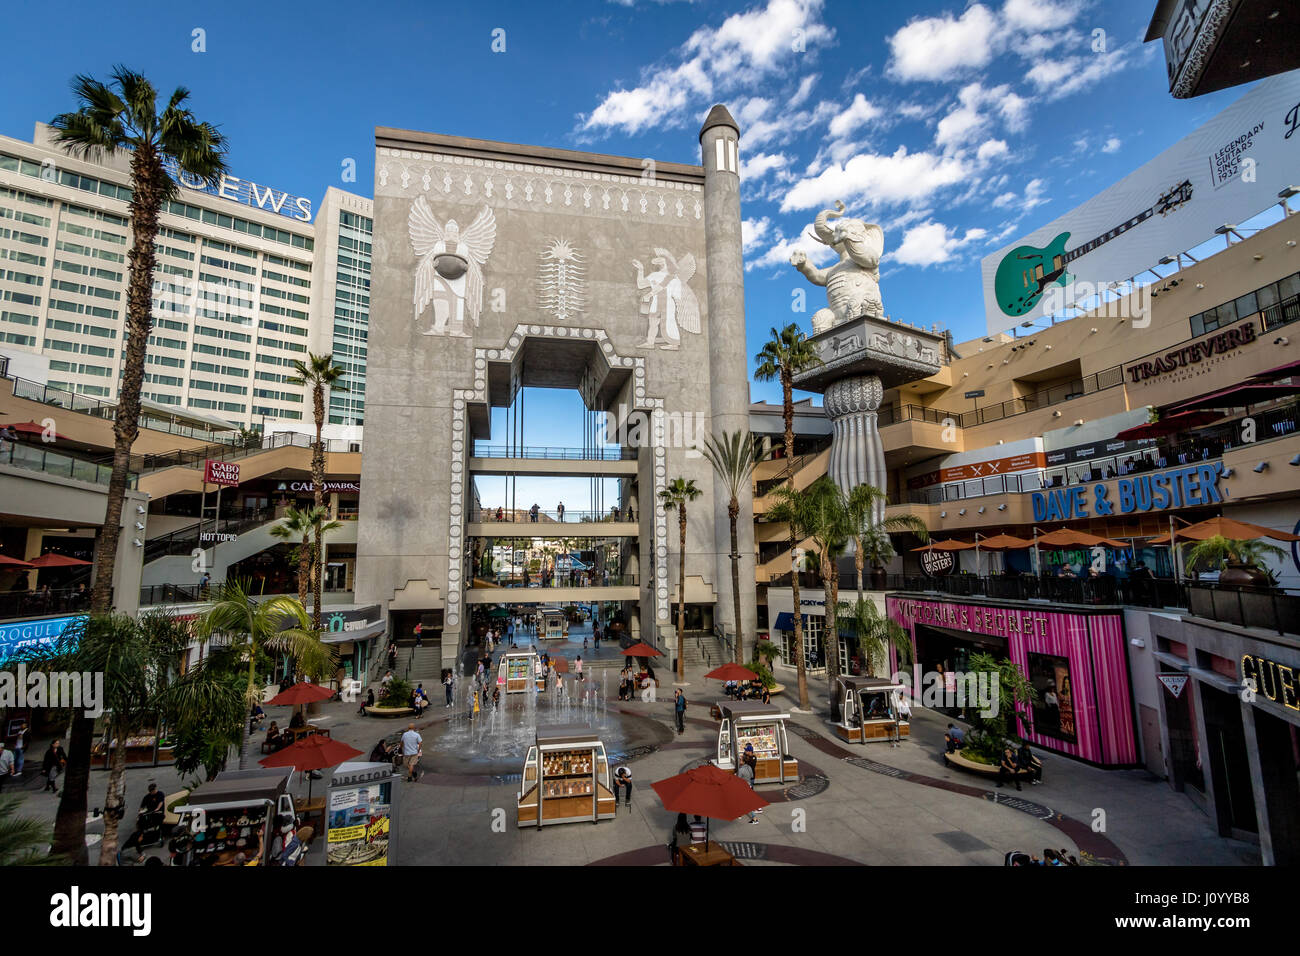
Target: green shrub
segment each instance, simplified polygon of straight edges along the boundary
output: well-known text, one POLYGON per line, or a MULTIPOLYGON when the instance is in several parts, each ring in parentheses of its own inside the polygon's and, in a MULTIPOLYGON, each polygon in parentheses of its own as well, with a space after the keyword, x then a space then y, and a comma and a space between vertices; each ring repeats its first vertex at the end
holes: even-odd
POLYGON ((378 702, 379 706, 392 708, 399 707, 409 707, 413 686, 409 681, 401 678, 394 678, 381 693, 378 702))
POLYGON ((756 659, 751 661, 745 666, 757 675, 763 686, 770 690, 777 683, 773 674, 769 667, 756 659))

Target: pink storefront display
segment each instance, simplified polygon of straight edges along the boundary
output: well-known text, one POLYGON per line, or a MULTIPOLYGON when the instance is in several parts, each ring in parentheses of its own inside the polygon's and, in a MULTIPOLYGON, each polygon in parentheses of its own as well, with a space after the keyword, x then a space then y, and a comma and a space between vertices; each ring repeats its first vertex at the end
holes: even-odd
MULTIPOLYGON (((1128 673, 1122 613, 1113 608, 1056 610, 1054 605, 1035 606, 1017 602, 988 601, 980 603, 927 599, 905 595, 887 595, 886 602, 888 616, 909 632, 917 661, 895 663, 895 669, 914 673, 913 697, 923 698, 923 675, 938 657, 949 656, 926 648, 971 648, 1010 658, 1029 677, 1040 697, 1033 707, 1017 715, 1017 733, 1037 746, 1106 767, 1136 766, 1139 762, 1130 678, 1128 673)), ((961 677, 948 672, 932 683, 950 688, 961 677)))

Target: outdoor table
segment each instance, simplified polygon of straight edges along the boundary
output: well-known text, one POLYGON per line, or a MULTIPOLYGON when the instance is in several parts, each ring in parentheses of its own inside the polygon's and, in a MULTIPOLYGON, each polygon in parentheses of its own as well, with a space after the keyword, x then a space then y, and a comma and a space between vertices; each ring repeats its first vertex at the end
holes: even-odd
POLYGON ((331 737, 331 731, 327 728, 319 727, 315 725, 308 724, 307 727, 309 734, 317 734, 328 738, 331 737))
POLYGON ((740 865, 731 854, 715 841, 709 841, 704 844, 691 844, 680 849, 682 865, 691 866, 735 866, 740 865))
POLYGON ((316 833, 324 833, 324 822, 326 798, 322 796, 306 801, 299 805, 295 803, 295 808, 304 825, 315 821, 316 833))

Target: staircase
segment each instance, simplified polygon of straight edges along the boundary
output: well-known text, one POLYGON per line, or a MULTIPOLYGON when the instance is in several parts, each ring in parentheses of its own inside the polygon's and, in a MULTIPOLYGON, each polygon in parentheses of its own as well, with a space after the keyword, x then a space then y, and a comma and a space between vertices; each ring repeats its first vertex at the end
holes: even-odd
POLYGON ((440 685, 443 666, 441 645, 411 646, 409 668, 406 678, 414 685, 423 684, 425 691, 432 699, 434 690, 440 685))
MULTIPOLYGON (((711 632, 687 632, 684 636, 684 660, 687 668, 699 667, 706 671, 711 670, 732 659, 730 650, 723 647, 722 642, 711 632)), ((676 654, 675 638, 673 638, 667 651, 668 663, 671 664, 671 657, 676 654)))

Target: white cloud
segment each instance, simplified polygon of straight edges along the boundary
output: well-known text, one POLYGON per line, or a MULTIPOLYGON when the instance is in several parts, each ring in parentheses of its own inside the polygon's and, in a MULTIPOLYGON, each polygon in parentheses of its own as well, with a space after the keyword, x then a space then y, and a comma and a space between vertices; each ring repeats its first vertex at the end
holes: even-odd
POLYGON ((858 92, 849 106, 832 118, 828 127, 830 134, 837 139, 844 137, 856 129, 880 115, 881 110, 866 99, 863 94, 858 92))
POLYGON ((962 87, 958 94, 958 105, 938 122, 936 128, 935 143, 946 150, 959 149, 973 142, 994 122, 994 115, 1000 117, 1007 128, 1014 132, 1024 128, 1029 102, 1013 92, 1006 83, 987 89, 978 82, 973 82, 962 87))
POLYGON ((1083 10, 1085 3, 1080 0, 1006 0, 1002 9, 1002 18, 1007 27, 1027 32, 1036 33, 1047 30, 1058 30, 1071 24, 1083 10))
POLYGON ((987 236, 986 230, 979 228, 969 229, 959 236, 956 231, 938 222, 928 221, 908 229, 900 246, 890 258, 900 264, 926 267, 947 262, 963 247, 987 236))
POLYGON ((997 17, 986 7, 977 3, 968 8, 960 17, 955 18, 950 14, 934 17, 913 19, 888 39, 892 54, 888 69, 891 76, 902 81, 928 80, 933 81, 950 79, 966 71, 987 66, 994 56, 998 25, 997 17))
POLYGON ((789 264, 790 254, 797 249, 801 250, 806 254, 809 261, 818 266, 826 264, 837 257, 836 253, 829 247, 811 238, 812 227, 809 223, 801 232, 792 238, 788 238, 778 230, 775 234, 775 242, 759 256, 746 261, 744 268, 747 272, 757 268, 778 267, 792 268, 789 264))
POLYGON ((1118 137, 1109 137, 1102 148, 1102 153, 1115 153, 1121 148, 1122 142, 1118 137))
POLYGON ((816 175, 797 182, 787 193, 781 205, 782 211, 830 206, 837 199, 849 200, 866 197, 879 204, 923 202, 940 189, 965 181, 970 173, 967 164, 960 157, 942 156, 924 151, 911 153, 902 145, 891 155, 864 153, 855 156, 843 163, 834 163, 816 175))
POLYGON ((788 108, 794 108, 803 104, 811 94, 812 90, 821 75, 817 74, 810 74, 802 79, 796 91, 791 95, 787 104, 788 108))
MULTIPOLYGON (((696 117, 714 94, 753 85, 788 68, 787 60, 806 55, 795 50, 792 37, 800 36, 807 51, 833 40, 834 31, 819 20, 824 0, 767 0, 766 4, 728 17, 718 27, 701 26, 669 58, 677 62, 645 71, 638 87, 608 92, 599 104, 579 121, 583 131, 619 130, 633 134, 652 127, 681 125, 696 117)), ((812 90, 805 77, 795 94, 812 90)))
POLYGON ((1001 140, 990 139, 981 144, 977 151, 977 158, 982 166, 996 160, 1006 158, 1009 154, 1009 149, 1005 141, 1001 140))
POLYGON ((745 147, 758 147, 774 142, 785 142, 813 126, 824 122, 837 111, 836 105, 827 101, 820 102, 811 110, 773 109, 774 103, 767 98, 755 97, 744 102, 737 120, 741 127, 742 141, 745 147))
POLYGON ((1109 53, 1098 53, 1085 56, 1059 57, 1039 60, 1026 74, 1026 78, 1048 102, 1055 101, 1090 87, 1130 65, 1127 48, 1120 47, 1109 53))
POLYGON ((769 218, 763 217, 759 219, 744 219, 741 224, 742 244, 742 253, 749 253, 758 247, 763 241, 771 230, 771 222, 769 218))
POLYGON ((1042 179, 1036 178, 1028 181, 1022 194, 1007 192, 996 197, 992 202, 993 207, 1002 209, 1016 207, 1021 214, 1027 213, 1038 206, 1050 201, 1043 197, 1047 186, 1042 179))
POLYGON ((749 157, 742 153, 741 158, 740 176, 742 181, 762 178, 770 172, 786 168, 789 161, 785 155, 778 153, 773 154, 759 153, 749 157))

